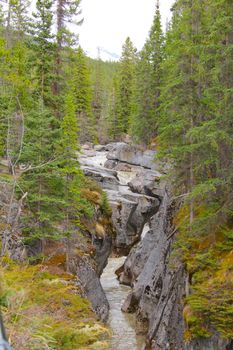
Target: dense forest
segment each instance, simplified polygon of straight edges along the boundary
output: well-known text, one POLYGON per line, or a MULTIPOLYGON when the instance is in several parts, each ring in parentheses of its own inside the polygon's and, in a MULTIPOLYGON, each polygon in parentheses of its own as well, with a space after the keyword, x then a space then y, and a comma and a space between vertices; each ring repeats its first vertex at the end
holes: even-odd
MULTIPOLYGON (((129 37, 123 42, 121 59, 117 62, 103 62, 100 57, 93 59, 88 57, 78 43, 78 26, 82 25, 81 0, 37 0, 33 13, 29 12, 30 3, 26 0, 12 0, 0 7, 0 193, 8 192, 9 200, 0 224, 1 238, 1 280, 7 292, 1 292, 0 301, 9 328, 19 325, 19 333, 14 330, 11 336, 20 337, 28 326, 28 320, 24 323, 17 311, 11 310, 11 304, 18 303, 26 309, 25 298, 33 299, 38 287, 53 296, 55 305, 63 292, 63 299, 67 299, 67 287, 59 281, 57 296, 52 280, 56 277, 41 271, 41 264, 46 258, 42 253, 35 255, 33 251, 38 242, 43 249, 46 240, 64 240, 68 251, 70 238, 74 230, 83 230, 84 221, 92 219, 96 211, 96 202, 90 195, 90 187, 100 198, 98 204, 102 213, 108 217, 111 212, 106 194, 84 175, 80 167, 78 157, 81 144, 106 144, 112 142, 125 142, 146 149, 156 150, 157 160, 168 165, 166 179, 172 188, 173 196, 180 202, 173 221, 176 238, 174 253, 184 264, 188 277, 188 290, 185 298, 183 314, 186 324, 185 341, 189 342, 196 338, 209 337, 216 331, 224 339, 233 339, 232 279, 233 253, 233 21, 233 4, 231 0, 176 0, 172 8, 172 18, 163 32, 159 4, 155 4, 155 15, 148 37, 142 49, 138 51, 129 37), (19 272, 19 265, 10 258, 10 251, 16 230, 12 217, 15 213, 15 201, 19 202, 16 216, 20 231, 20 241, 29 251, 24 268, 19 272), (17 301, 11 296, 22 289, 23 285, 27 292, 19 294, 17 301), (29 287, 31 279, 35 279, 34 288, 29 287), (42 279, 48 279, 51 283, 45 285, 42 279)), ((74 322, 95 322, 87 302, 78 295, 76 300, 72 294, 72 305, 64 318, 66 322, 63 333, 57 321, 51 321, 51 313, 44 316, 42 323, 53 323, 53 329, 43 335, 42 324, 36 320, 28 333, 28 349, 88 349, 87 345, 106 335, 108 331, 101 324, 89 335, 77 336, 68 319, 74 322), (75 307, 81 308, 81 316, 75 313, 75 307)), ((46 302, 42 295, 36 302, 41 305, 46 302)), ((30 305, 31 312, 36 313, 37 308, 30 305)), ((15 350, 17 342, 10 338, 15 350)))

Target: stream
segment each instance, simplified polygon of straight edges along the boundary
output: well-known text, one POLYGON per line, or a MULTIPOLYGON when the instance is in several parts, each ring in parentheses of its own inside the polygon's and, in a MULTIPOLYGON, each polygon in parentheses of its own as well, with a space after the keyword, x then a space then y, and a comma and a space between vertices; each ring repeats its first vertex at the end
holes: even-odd
MULTIPOLYGON (((122 265, 127 257, 115 258, 111 257, 108 259, 108 263, 101 277, 101 283, 104 290, 110 306, 108 324, 112 331, 111 347, 108 350, 141 350, 145 340, 145 337, 137 335, 135 331, 136 327, 136 322, 135 315, 122 312, 121 307, 131 289, 130 287, 120 284, 114 272, 122 265)), ((107 152, 101 151, 102 152, 97 152, 93 155, 86 152, 80 157, 80 161, 83 167, 87 167, 92 169, 95 171, 105 172, 109 170, 104 167, 104 165, 107 159, 107 152)), ((135 177, 136 173, 132 171, 117 171, 117 177, 119 181, 119 185, 117 189, 106 188, 105 190, 108 194, 109 198, 116 196, 116 194, 121 197, 121 193, 132 193, 127 184, 130 181, 135 177)), ((142 236, 143 238, 150 227, 146 224, 143 231, 142 236)))
POLYGON ((131 288, 120 284, 117 279, 115 273, 116 269, 120 267, 124 263, 125 257, 119 258, 109 258, 109 262, 102 275, 101 279, 101 283, 103 287, 110 305, 110 310, 108 324, 112 330, 111 348, 108 350, 140 350, 142 347, 144 341, 144 337, 136 335, 135 330, 135 316, 131 314, 124 313, 120 310, 123 302, 127 296, 131 288))

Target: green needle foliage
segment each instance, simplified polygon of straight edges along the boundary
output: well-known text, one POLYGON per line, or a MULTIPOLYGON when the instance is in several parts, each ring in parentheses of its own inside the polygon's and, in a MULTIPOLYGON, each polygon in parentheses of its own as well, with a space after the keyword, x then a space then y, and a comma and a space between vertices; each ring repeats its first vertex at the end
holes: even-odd
POLYGON ((232 18, 233 4, 228 1, 202 1, 198 0, 184 1, 180 0, 175 2, 173 9, 173 19, 167 34, 165 50, 165 58, 162 65, 163 73, 161 94, 160 98, 159 139, 161 154, 172 162, 174 171, 175 186, 178 195, 184 195, 185 201, 178 215, 177 225, 179 229, 178 242, 180 253, 190 275, 192 293, 186 302, 191 308, 191 315, 188 319, 187 341, 196 336, 211 336, 211 326, 218 330, 222 336, 228 338, 232 337, 232 284, 232 272, 230 254, 232 247, 232 235, 225 235, 224 232, 232 233, 233 225, 233 167, 232 156, 233 152, 232 131, 232 88, 233 74, 232 47, 233 41, 232 18), (222 287, 225 294, 218 295, 222 287))
POLYGON ((158 124, 160 115, 159 110, 160 103, 159 100, 161 88, 162 69, 161 67, 164 55, 164 38, 161 23, 161 17, 158 2, 157 4, 153 24, 150 31, 149 36, 140 54, 136 70, 136 81, 134 95, 134 108, 131 117, 130 133, 133 139, 137 142, 145 144, 149 144, 153 138, 155 138, 158 134, 158 124))
POLYGON ((87 59, 81 47, 80 46, 74 54, 73 61, 73 67, 71 71, 72 76, 71 79, 71 88, 73 89, 77 115, 79 128, 80 129, 79 138, 80 142, 95 141, 96 137, 96 133, 94 120, 94 116, 92 110, 92 94, 90 78, 90 73, 88 68, 87 59))
POLYGON ((110 126, 109 131, 110 136, 115 139, 123 137, 128 132, 130 120, 132 113, 133 103, 133 92, 135 76, 136 58, 136 51, 130 38, 128 36, 122 48, 122 55, 120 61, 119 67, 119 71, 114 80, 113 87, 112 106, 109 113, 109 122, 110 126))
POLYGON ((233 125, 232 121, 233 99, 233 30, 232 23, 233 5, 232 0, 176 0, 172 9, 173 16, 166 33, 162 32, 158 0, 154 18, 146 43, 138 55, 129 36, 123 45, 121 58, 118 63, 94 61, 86 57, 68 23, 80 23, 80 0, 57 0, 55 6, 51 0, 37 0, 35 12, 32 16, 27 15, 28 2, 24 0, 8 1, 8 17, 0 6, 0 157, 4 164, 8 164, 13 196, 15 191, 23 201, 22 213, 25 238, 27 242, 66 238, 73 232, 73 228, 81 225, 82 216, 93 216, 93 204, 100 204, 104 213, 110 216, 110 210, 106 195, 91 189, 80 169, 77 158, 80 143, 114 140, 119 142, 129 133, 132 140, 143 145, 157 145, 159 156, 171 163, 171 176, 177 197, 185 199, 174 221, 178 231, 177 249, 189 275, 190 293, 186 298, 185 317, 187 328, 185 336, 188 342, 195 337, 209 337, 215 329, 223 337, 232 339, 232 277, 233 215, 233 125))

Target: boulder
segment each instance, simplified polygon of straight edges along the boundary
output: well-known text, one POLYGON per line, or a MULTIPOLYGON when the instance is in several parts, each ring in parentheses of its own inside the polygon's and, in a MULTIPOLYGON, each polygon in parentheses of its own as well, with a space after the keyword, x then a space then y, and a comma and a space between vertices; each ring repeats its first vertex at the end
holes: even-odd
POLYGON ((92 143, 87 143, 85 144, 84 144, 80 147, 84 150, 89 150, 93 149, 93 147, 92 143))
POLYGON ((104 145, 95 145, 94 148, 95 151, 101 152, 106 150, 106 146, 104 145))
POLYGON ((96 155, 96 151, 92 149, 88 150, 85 150, 85 157, 95 157, 96 155))
POLYGON ((133 245, 139 241, 145 224, 149 219, 159 208, 160 202, 157 198, 150 197, 143 195, 138 194, 127 191, 123 185, 118 188, 122 191, 117 192, 113 191, 107 191, 110 203, 112 210, 112 219, 114 228, 116 232, 116 237, 114 242, 114 246, 116 250, 119 254, 128 254, 133 245))
POLYGON ((104 169, 95 167, 95 168, 85 166, 81 166, 81 168, 86 176, 87 176, 99 183, 99 184, 103 189, 118 190, 118 188, 120 184, 116 177, 117 173, 114 171, 105 171, 104 169))
POLYGON ((165 189, 165 182, 161 180, 162 174, 156 171, 148 170, 142 170, 141 172, 137 173, 135 177, 128 183, 128 185, 132 191, 138 193, 143 194, 154 197, 157 197, 161 199, 163 198, 165 189))
POLYGON ((108 160, 104 163, 104 167, 108 169, 115 169, 116 166, 118 162, 113 160, 108 160))
POLYGON ((129 164, 140 166, 150 169, 155 169, 156 165, 154 161, 156 153, 155 151, 150 150, 142 151, 137 148, 137 147, 129 145, 125 143, 118 143, 112 147, 111 151, 107 154, 107 159, 112 160, 123 162, 129 164))

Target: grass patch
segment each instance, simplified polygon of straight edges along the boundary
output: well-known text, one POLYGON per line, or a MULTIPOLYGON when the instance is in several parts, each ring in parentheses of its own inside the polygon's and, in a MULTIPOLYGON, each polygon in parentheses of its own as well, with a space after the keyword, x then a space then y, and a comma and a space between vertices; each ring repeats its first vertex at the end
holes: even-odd
POLYGON ((30 266, 20 266, 8 261, 3 264, 0 269, 1 276, 1 286, 0 301, 9 339, 13 348, 19 350, 65 350, 107 349, 109 333, 107 329, 101 323, 97 321, 88 301, 77 294, 78 290, 75 285, 74 280, 66 279, 49 273, 44 265, 30 266))

